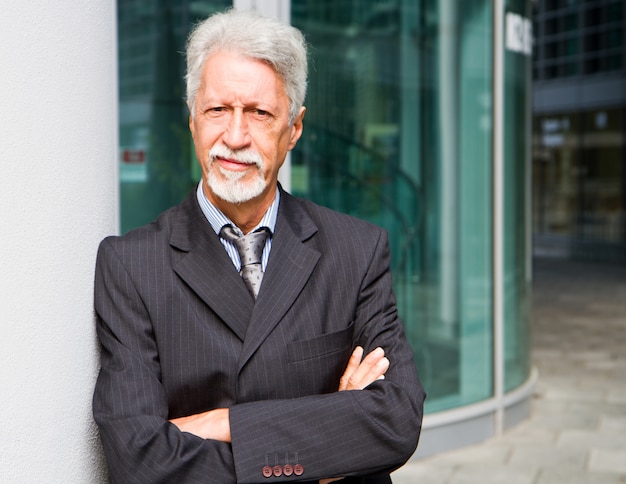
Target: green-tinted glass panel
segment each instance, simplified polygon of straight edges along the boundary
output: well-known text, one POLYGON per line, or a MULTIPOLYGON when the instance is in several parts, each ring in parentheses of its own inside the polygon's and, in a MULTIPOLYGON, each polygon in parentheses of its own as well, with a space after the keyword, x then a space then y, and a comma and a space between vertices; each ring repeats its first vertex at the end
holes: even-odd
POLYGON ((566 14, 565 21, 565 30, 568 31, 574 31, 578 29, 579 27, 579 17, 578 12, 574 12, 567 15, 566 14))
MULTIPOLYGON (((523 54, 506 50, 504 62, 504 94, 505 98, 504 113, 504 231, 504 324, 505 390, 509 391, 519 386, 528 378, 530 370, 529 299, 530 290, 529 251, 527 240, 527 172, 530 161, 529 143, 530 127, 530 92, 528 88, 530 78, 531 58, 523 54)), ((505 9, 526 18, 531 18, 530 2, 525 0, 509 0, 505 2, 505 9)))
POLYGON ((609 23, 618 23, 622 21, 624 17, 624 12, 625 8, 624 4, 622 0, 614 0, 608 7, 608 14, 607 19, 609 23))
POLYGON ((566 40, 565 45, 565 54, 568 56, 574 56, 578 54, 579 52, 579 41, 578 37, 574 37, 566 40))
POLYGON ((292 22, 305 33, 312 47, 310 77, 304 133, 292 155, 292 192, 339 210, 375 222, 389 230, 392 255, 392 266, 399 310, 416 354, 416 363, 429 395, 427 411, 442 410, 488 398, 492 395, 491 276, 491 131, 492 20, 491 1, 450 2, 402 0, 397 2, 379 1, 292 0, 292 22))
POLYGON ((184 102, 184 45, 191 26, 198 20, 214 12, 232 5, 231 0, 180 2, 176 0, 118 0, 118 23, 120 112, 120 165, 121 231, 123 232, 151 221, 162 211, 182 200, 200 176, 194 157, 188 126, 188 112, 184 102))
POLYGON ((577 60, 572 61, 568 62, 564 65, 564 75, 567 76, 574 76, 579 74, 579 64, 577 60))
POLYGON ((615 29, 610 31, 606 34, 607 38, 606 39, 606 48, 611 49, 618 49, 622 47, 623 43, 623 30, 619 29, 615 29))

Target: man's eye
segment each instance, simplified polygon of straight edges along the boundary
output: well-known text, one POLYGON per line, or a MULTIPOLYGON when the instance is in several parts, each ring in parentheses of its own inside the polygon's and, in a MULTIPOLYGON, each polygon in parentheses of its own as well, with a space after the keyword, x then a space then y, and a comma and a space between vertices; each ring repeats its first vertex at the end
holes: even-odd
POLYGON ((264 110, 258 109, 256 109, 255 112, 256 115, 265 117, 268 116, 269 116, 269 112, 264 110))

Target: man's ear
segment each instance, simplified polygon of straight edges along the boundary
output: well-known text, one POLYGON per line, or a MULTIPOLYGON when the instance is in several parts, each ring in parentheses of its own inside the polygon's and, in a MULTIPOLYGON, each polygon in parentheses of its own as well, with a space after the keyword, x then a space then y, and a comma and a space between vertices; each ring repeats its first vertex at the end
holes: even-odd
POLYGON ((194 133, 193 114, 189 103, 187 100, 186 104, 188 108, 189 112, 189 128, 193 138, 194 133))
POLYGON ((303 131, 303 119, 306 111, 306 107, 302 106, 292 126, 292 132, 289 145, 288 150, 292 150, 301 136, 303 131))

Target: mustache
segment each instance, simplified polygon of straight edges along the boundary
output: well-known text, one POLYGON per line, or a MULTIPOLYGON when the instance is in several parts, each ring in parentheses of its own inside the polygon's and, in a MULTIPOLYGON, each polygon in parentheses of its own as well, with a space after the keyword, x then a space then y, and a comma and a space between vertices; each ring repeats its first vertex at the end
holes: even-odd
POLYGON ((250 149, 232 150, 224 145, 214 145, 209 152, 209 158, 212 163, 217 157, 222 158, 231 159, 239 163, 252 164, 256 165, 258 168, 262 169, 264 164, 263 159, 259 152, 250 149))

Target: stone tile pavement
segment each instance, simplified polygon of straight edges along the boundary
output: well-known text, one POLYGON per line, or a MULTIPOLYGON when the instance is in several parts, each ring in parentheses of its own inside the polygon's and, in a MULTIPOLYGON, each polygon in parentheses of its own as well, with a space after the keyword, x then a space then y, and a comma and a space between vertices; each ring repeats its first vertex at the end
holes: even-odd
POLYGON ((587 483, 599 484, 626 483, 626 267, 547 258, 534 260, 532 337, 533 344, 532 359, 539 373, 530 417, 519 425, 483 443, 420 460, 413 460, 392 475, 394 484, 459 484, 490 483, 522 484, 587 483))

